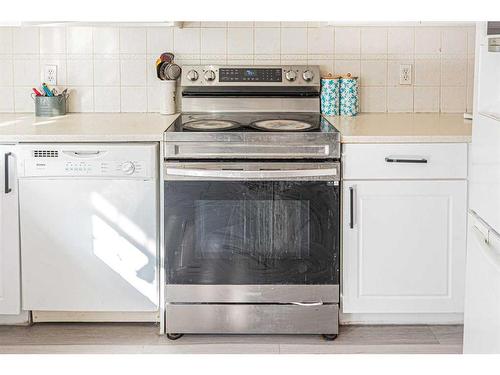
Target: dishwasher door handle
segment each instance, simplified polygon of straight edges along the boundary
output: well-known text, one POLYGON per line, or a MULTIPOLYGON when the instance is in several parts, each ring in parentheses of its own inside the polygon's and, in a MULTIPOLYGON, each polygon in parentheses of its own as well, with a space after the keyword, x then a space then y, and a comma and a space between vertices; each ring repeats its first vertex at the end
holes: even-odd
POLYGON ((10 194, 8 193, 12 192, 12 188, 10 186, 10 181, 9 177, 10 173, 9 164, 9 157, 13 154, 10 152, 8 152, 4 154, 4 169, 5 177, 4 175, 5 190, 5 194, 10 194))
POLYGON ((417 163, 424 164, 428 163, 428 159, 421 157, 414 157, 416 158, 400 156, 402 157, 394 156, 389 156, 384 159, 388 163, 417 163))

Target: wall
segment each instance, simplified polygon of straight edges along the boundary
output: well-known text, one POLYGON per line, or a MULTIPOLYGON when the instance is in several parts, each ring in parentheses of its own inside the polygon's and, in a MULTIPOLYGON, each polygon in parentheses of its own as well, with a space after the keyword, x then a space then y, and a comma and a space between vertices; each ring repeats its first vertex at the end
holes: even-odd
POLYGON ((22 112, 33 111, 33 104, 30 97, 31 87, 39 85, 42 80, 43 68, 46 64, 57 64, 59 85, 71 88, 70 112, 155 112, 158 108, 158 83, 153 63, 161 52, 172 51, 176 54, 176 61, 181 64, 217 63, 226 64, 319 64, 323 73, 345 74, 349 72, 360 77, 361 93, 361 110, 367 112, 462 112, 471 111, 474 55, 474 25, 470 23, 436 24, 382 24, 363 26, 344 25, 334 26, 317 22, 185 22, 183 28, 171 27, 26 27, 0 28, 0 112, 22 112), (412 64, 412 86, 399 86, 399 63, 412 64))

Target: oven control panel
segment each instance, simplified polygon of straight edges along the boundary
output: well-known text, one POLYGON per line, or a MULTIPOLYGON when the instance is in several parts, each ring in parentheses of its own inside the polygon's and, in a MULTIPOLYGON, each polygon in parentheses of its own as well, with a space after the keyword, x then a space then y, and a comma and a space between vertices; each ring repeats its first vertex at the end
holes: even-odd
POLYGON ((181 85, 185 87, 202 86, 307 86, 320 86, 320 73, 319 66, 311 65, 257 66, 220 66, 210 65, 208 66, 183 66, 183 72, 181 78, 181 85))
POLYGON ((219 82, 282 82, 282 68, 252 68, 219 68, 219 82))

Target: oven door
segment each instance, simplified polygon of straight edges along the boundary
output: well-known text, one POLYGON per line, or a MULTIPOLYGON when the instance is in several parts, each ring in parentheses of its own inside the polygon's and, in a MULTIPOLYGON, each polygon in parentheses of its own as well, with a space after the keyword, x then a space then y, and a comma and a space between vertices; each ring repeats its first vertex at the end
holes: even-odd
POLYGON ((220 285, 219 292, 225 293, 223 286, 240 286, 254 289, 258 285, 275 285, 274 293, 279 294, 294 285, 330 286, 339 284, 339 215, 340 211, 339 163, 277 163, 271 162, 259 163, 207 162, 201 163, 166 162, 164 167, 166 270, 166 285, 220 285))

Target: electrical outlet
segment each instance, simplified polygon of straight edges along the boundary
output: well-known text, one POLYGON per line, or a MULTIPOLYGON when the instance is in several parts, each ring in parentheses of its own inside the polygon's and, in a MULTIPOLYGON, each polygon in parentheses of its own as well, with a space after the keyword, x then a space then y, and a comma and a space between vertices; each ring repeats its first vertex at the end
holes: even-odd
POLYGON ((47 84, 53 85, 57 85, 57 65, 45 65, 44 74, 44 82, 47 84))
POLYGON ((411 85, 412 83, 412 65, 408 64, 401 64, 400 67, 400 72, 399 77, 400 81, 400 85, 411 85))

